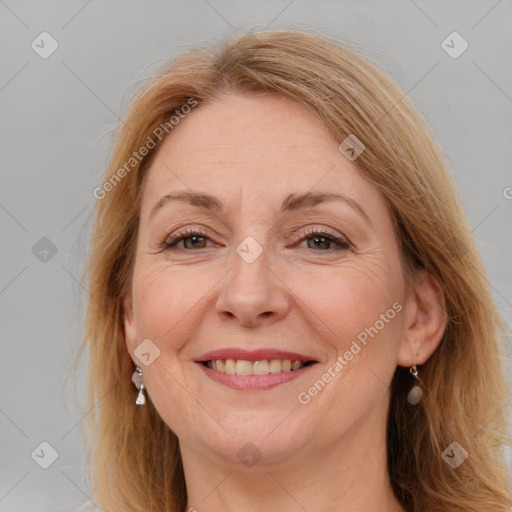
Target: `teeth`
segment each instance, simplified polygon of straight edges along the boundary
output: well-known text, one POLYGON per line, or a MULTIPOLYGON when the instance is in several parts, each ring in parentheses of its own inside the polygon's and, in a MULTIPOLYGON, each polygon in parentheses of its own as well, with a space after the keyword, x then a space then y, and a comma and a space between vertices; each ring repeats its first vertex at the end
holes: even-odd
POLYGON ((251 375, 253 372, 253 365, 250 361, 242 360, 237 360, 236 365, 236 369, 235 371, 237 375, 251 375))
POLYGON ((252 371, 254 375, 265 375, 270 373, 269 364, 270 363, 266 360, 261 360, 263 361, 255 361, 252 366, 252 371))
POLYGON ((229 359, 225 361, 225 366, 224 373, 232 375, 233 374, 235 374, 236 364, 235 360, 233 359, 229 359))
POLYGON ((305 365, 304 361, 279 360, 279 359, 253 361, 228 359, 226 360, 215 360, 207 362, 207 367, 216 371, 231 375, 235 374, 240 375, 266 375, 276 373, 293 371, 301 369, 305 365))
POLYGON ((279 373, 282 371, 282 367, 281 360, 273 359, 274 360, 270 360, 269 367, 270 374, 271 373, 279 373))
POLYGON ((301 368, 302 363, 299 361, 294 361, 291 365, 291 370, 297 370, 301 368))

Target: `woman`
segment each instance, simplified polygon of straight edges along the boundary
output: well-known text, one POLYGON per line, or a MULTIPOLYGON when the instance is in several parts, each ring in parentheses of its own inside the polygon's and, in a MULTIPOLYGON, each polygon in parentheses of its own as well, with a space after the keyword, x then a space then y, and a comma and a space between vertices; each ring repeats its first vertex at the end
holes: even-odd
POLYGON ((346 511, 506 511, 512 500, 502 449, 506 439, 506 385, 500 363, 499 320, 484 271, 443 156, 428 127, 401 90, 376 65, 348 46, 303 32, 275 31, 234 37, 217 50, 197 49, 177 58, 137 94, 123 122, 103 184, 93 192, 98 200, 88 275, 90 297, 84 346, 90 353, 89 388, 92 446, 92 483, 96 504, 104 511, 258 511, 269 510, 346 511))

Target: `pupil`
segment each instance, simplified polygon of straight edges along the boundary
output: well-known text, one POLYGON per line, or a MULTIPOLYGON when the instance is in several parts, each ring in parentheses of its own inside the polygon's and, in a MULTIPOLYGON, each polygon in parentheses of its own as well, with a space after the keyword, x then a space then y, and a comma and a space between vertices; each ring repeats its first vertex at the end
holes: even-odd
POLYGON ((321 246, 321 245, 330 242, 324 237, 320 236, 316 236, 312 238, 315 240, 315 245, 317 247, 321 246), (316 241, 319 241, 317 240, 321 240, 320 244, 317 244, 316 241))
POLYGON ((190 236, 185 240, 189 242, 189 246, 195 246, 198 242, 199 241, 203 240, 203 237, 197 236, 190 236))

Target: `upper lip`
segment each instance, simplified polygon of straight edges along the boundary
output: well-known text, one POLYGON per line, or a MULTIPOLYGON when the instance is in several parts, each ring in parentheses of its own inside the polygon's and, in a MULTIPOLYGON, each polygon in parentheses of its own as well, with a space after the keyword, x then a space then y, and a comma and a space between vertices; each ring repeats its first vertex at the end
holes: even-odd
POLYGON ((280 350, 272 349, 267 349, 247 350, 236 348, 225 348, 207 352, 195 360, 197 362, 203 362, 213 360, 224 360, 229 359, 255 361, 262 360, 270 360, 275 359, 297 361, 317 361, 313 358, 302 354, 280 350))

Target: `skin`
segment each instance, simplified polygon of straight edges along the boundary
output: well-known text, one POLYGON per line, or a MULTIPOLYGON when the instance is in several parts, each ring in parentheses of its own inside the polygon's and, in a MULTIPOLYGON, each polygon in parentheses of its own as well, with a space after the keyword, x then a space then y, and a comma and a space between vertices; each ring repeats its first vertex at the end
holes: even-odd
POLYGON ((179 438, 188 494, 187 510, 218 511, 404 511, 392 493, 386 466, 386 419, 390 398, 389 385, 397 365, 423 364, 437 348, 445 327, 442 311, 442 293, 436 281, 420 272, 405 279, 390 215, 382 194, 359 173, 355 165, 344 156, 322 123, 302 105, 276 95, 229 95, 211 104, 196 107, 164 140, 148 172, 141 204, 139 232, 131 290, 125 298, 125 333, 127 349, 144 374, 146 390, 160 415, 179 438), (209 350, 234 347, 247 349, 274 348, 307 354, 319 362, 300 378, 268 390, 236 390, 211 381, 193 360, 209 350), (350 346, 354 339, 396 303, 403 307, 307 405, 299 403, 297 396, 311 387, 350 346), (361 206, 369 219, 347 204, 333 201, 284 214, 278 211, 285 196, 311 191, 343 193, 361 206), (181 202, 168 202, 150 218, 151 210, 161 197, 174 191, 202 191, 218 197, 224 207, 222 214, 181 202), (174 249, 162 249, 163 239, 187 227, 201 228, 207 239, 180 241, 174 249), (133 352, 144 339, 150 339, 161 352, 151 365, 142 365, 133 352), (235 250, 250 235, 264 250, 254 262, 246 263, 235 250), (261 458, 251 468, 241 462, 236 453, 250 441, 261 458), (312 227, 342 237, 351 244, 347 247, 317 238, 304 230, 312 227))

